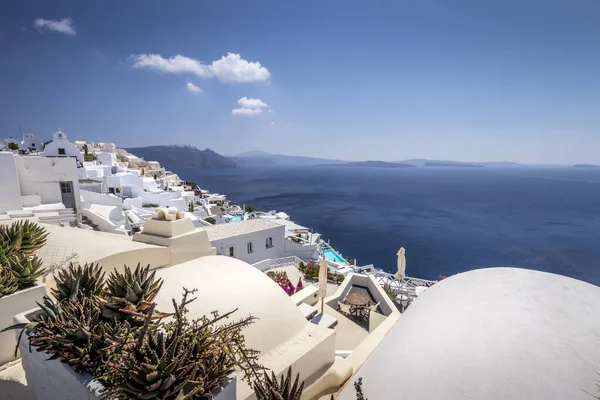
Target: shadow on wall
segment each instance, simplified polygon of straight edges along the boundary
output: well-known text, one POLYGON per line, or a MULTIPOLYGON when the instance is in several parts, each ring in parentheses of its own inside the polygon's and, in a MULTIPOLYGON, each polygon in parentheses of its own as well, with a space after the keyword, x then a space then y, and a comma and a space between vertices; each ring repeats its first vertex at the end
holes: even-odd
POLYGON ((2 400, 27 400, 34 399, 33 394, 27 386, 19 380, 24 380, 25 378, 19 375, 24 375, 19 363, 10 368, 11 369, 0 372, 0 391, 2 400), (7 375, 8 373, 15 371, 14 374, 18 376, 7 375))

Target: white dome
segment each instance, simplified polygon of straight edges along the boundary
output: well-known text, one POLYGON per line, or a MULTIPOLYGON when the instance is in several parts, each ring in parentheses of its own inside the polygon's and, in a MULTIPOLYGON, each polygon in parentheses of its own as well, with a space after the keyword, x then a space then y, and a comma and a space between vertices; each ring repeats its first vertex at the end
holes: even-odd
MULTIPOLYGON (((510 268, 494 268, 473 271, 453 276, 438 283, 426 291, 415 301, 352 379, 363 377, 363 391, 367 398, 408 400, 449 399, 471 400, 492 399, 570 399, 590 400, 591 396, 587 392, 598 395, 596 384, 600 377, 594 371, 600 371, 600 288, 584 282, 553 274, 510 268)), ((354 387, 348 384, 339 399, 344 400, 355 399, 354 387)))
POLYGON ((199 290, 194 296, 198 298, 189 305, 189 318, 197 318, 203 315, 211 316, 211 311, 218 310, 220 315, 238 308, 238 311, 231 316, 229 321, 238 320, 251 314, 260 319, 243 331, 249 347, 264 352, 268 351, 297 334, 308 322, 286 293, 265 274, 256 268, 240 260, 223 256, 206 256, 171 267, 157 270, 157 276, 163 278, 165 282, 156 300, 158 309, 165 312, 172 312, 172 299, 181 300, 183 288, 199 290))

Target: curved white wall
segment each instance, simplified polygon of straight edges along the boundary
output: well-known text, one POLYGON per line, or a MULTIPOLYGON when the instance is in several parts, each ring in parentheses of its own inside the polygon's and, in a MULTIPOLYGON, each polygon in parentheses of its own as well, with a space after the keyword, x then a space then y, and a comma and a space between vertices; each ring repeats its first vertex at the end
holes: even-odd
POLYGON ((75 157, 78 161, 82 163, 84 162, 82 153, 80 152, 74 144, 68 141, 65 132, 58 132, 54 134, 54 138, 52 142, 48 143, 45 147, 41 155, 45 157, 75 157), (59 154, 59 149, 64 149, 65 154, 59 154))

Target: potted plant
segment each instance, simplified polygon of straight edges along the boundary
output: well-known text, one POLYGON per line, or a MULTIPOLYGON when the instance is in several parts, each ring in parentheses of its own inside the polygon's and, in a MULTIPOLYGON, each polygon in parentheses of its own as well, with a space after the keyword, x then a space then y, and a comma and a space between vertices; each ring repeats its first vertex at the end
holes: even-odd
POLYGON ((38 398, 51 399, 53 393, 62 400, 77 399, 117 399, 122 400, 147 398, 169 400, 213 397, 224 400, 235 399, 235 367, 241 368, 245 379, 250 380, 250 371, 263 368, 257 362, 258 352, 246 348, 242 331, 256 320, 251 316, 232 322, 225 322, 237 310, 221 315, 217 312, 192 321, 186 318, 188 304, 197 299, 188 297, 196 291, 185 290, 181 302, 173 300, 174 310, 168 314, 157 311, 153 300, 160 290, 162 284, 147 267, 137 266, 134 271, 126 267, 124 273, 114 272, 105 280, 100 266, 86 265, 82 267, 71 266, 56 277, 57 289, 53 291, 56 301, 46 297, 37 310, 17 315, 13 329, 21 329, 28 339, 21 342, 22 364, 27 376, 28 385, 38 398), (36 348, 36 352, 27 351, 27 347, 36 348))
MULTIPOLYGON (((0 225, 0 328, 11 324, 15 315, 27 310, 37 301, 41 300, 45 293, 45 285, 36 280, 43 274, 43 262, 34 255, 46 242, 47 234, 45 230, 38 225, 27 220, 23 220, 9 225, 0 225)), ((15 351, 16 345, 16 338, 13 332, 0 332, 0 366, 15 359, 18 355, 15 351)))

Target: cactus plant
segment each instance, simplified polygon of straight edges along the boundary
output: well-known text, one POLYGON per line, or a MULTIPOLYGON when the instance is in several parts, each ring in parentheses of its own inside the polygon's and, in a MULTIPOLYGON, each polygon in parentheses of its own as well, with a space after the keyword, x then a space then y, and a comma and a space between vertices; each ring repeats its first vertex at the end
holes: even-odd
MULTIPOLYGON (((155 280, 155 272, 150 273, 150 266, 142 267, 139 263, 133 272, 126 265, 123 273, 113 271, 107 280, 107 286, 106 291, 107 301, 103 309, 103 316, 106 318, 115 318, 119 320, 127 320, 134 324, 142 324, 152 302, 158 293, 163 283, 162 279, 155 280)), ((155 317, 160 315, 155 311, 155 317)))
POLYGON ((19 252, 29 255, 33 254, 46 244, 46 241, 48 234, 45 229, 41 227, 37 224, 28 220, 21 220, 9 226, 5 225, 0 225, 0 242, 8 243, 12 251, 19 252))
POLYGON ((18 281, 18 289, 24 289, 33 286, 37 278, 38 278, 44 273, 42 260, 34 256, 33 258, 21 253, 16 253, 4 258, 3 262, 3 266, 11 271, 18 281))
POLYGON ((256 381, 254 385, 255 394, 258 400, 300 400, 304 387, 304 382, 299 384, 299 375, 298 373, 292 385, 292 369, 289 367, 285 380, 283 375, 279 383, 275 374, 272 371, 270 378, 267 373, 264 373, 264 379, 262 381, 256 381))
POLYGON ((11 294, 17 291, 18 287, 18 280, 10 270, 4 267, 0 267, 0 297, 6 296, 11 294))
POLYGON ((73 295, 75 285, 77 282, 76 297, 80 299, 87 297, 93 298, 103 295, 104 278, 105 274, 100 265, 88 264, 87 263, 83 266, 70 263, 68 268, 58 271, 55 277, 56 283, 56 288, 51 290, 53 295, 57 301, 61 302, 69 298, 73 295))
POLYGON ((167 323, 152 323, 155 303, 150 306, 142 327, 132 331, 134 335, 135 344, 118 346, 107 364, 104 375, 100 379, 106 389, 106 398, 123 400, 144 399, 171 400, 212 398, 212 392, 230 380, 230 376, 236 365, 244 370, 249 367, 263 369, 257 362, 257 352, 246 348, 241 333, 242 329, 253 323, 255 318, 250 316, 234 322, 224 324, 220 322, 230 316, 234 311, 221 315, 214 311, 212 318, 204 317, 191 321, 186 319, 186 305, 196 299, 187 300, 190 291, 186 290, 179 305, 174 301, 174 321, 167 323))
POLYGON ((185 338, 185 334, 183 329, 184 319, 178 317, 176 323, 166 332, 150 324, 155 305, 153 303, 148 310, 144 326, 135 332, 135 344, 129 348, 122 346, 108 363, 105 374, 99 379, 106 385, 106 398, 131 399, 152 399, 163 400, 188 399, 196 392, 191 389, 187 394, 183 394, 184 388, 189 385, 191 378, 196 367, 190 360, 192 355, 191 348, 185 338))
POLYGON ((75 298, 61 303, 61 311, 52 318, 42 314, 40 319, 30 333, 29 340, 30 345, 36 347, 38 351, 43 351, 51 355, 49 359, 59 359, 73 368, 77 373, 96 373, 100 367, 105 364, 108 349, 115 345, 123 337, 127 336, 129 330, 127 324, 110 324, 102 320, 100 311, 92 298, 79 299, 75 298))

